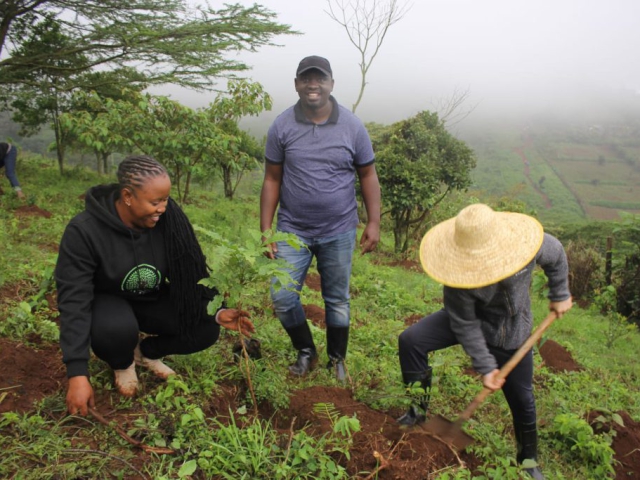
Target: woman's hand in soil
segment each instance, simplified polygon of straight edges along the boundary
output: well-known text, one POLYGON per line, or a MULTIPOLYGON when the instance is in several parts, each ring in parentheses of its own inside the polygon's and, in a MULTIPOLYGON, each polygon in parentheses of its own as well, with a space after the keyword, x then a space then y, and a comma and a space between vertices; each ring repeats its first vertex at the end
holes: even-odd
POLYGON ((231 309, 227 309, 219 311, 217 318, 217 323, 226 328, 231 330, 238 331, 249 338, 255 332, 255 328, 253 324, 249 319, 249 313, 243 310, 231 309))
POLYGON ((94 397, 94 392, 87 376, 77 376, 69 378, 69 385, 66 398, 66 404, 69 413, 73 415, 79 414, 85 417, 88 413, 88 407, 95 408, 94 397))

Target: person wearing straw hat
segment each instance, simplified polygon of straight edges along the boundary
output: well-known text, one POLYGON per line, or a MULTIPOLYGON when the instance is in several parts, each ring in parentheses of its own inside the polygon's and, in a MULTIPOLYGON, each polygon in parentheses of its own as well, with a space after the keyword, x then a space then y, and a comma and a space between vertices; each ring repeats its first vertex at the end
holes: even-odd
MULTIPOLYGON (((417 405, 413 405, 397 421, 402 425, 414 425, 424 421, 428 406, 432 370, 428 363, 428 353, 460 343, 471 359, 475 370, 483 375, 483 386, 495 391, 502 388, 512 414, 517 445, 517 459, 520 464, 526 459, 537 461, 537 445, 536 410, 533 392, 533 351, 529 352, 504 381, 497 378, 499 370, 532 333, 533 320, 529 290, 535 265, 541 266, 548 279, 550 309, 560 317, 573 306, 568 286, 568 265, 564 248, 556 238, 544 232, 541 224, 531 216, 510 212, 497 212, 483 204, 473 204, 461 210, 457 216, 440 223, 428 231, 420 244, 420 259, 425 273, 443 285, 444 309, 425 317, 402 332, 399 337, 399 357, 404 384, 410 385, 418 382, 426 392, 417 405)), ((525 469, 532 478, 544 478, 537 466, 525 469)))

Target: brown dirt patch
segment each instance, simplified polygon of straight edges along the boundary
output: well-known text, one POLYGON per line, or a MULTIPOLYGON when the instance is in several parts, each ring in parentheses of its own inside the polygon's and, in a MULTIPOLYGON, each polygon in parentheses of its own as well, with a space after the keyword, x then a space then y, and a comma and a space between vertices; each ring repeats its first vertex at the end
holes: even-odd
POLYGON ((325 310, 318 306, 311 304, 307 305, 303 305, 303 309, 305 313, 306 318, 318 327, 324 329, 326 328, 325 315, 325 310))
POLYGON ((312 290, 317 291, 321 291, 321 278, 319 274, 317 273, 308 273, 305 279, 305 285, 312 290))
POLYGON ((416 323, 424 317, 424 315, 422 314, 412 314, 412 315, 404 319, 404 323, 407 327, 412 325, 416 323))
MULTIPOLYGON (((617 412, 623 420, 624 426, 610 420, 602 422, 595 419, 603 414, 598 411, 593 411, 588 415, 588 420, 596 433, 616 431, 613 438, 612 447, 615 452, 614 459, 621 463, 615 466, 616 472, 616 480, 636 479, 640 477, 640 423, 635 421, 624 411, 617 412)), ((603 415, 605 419, 610 418, 607 414, 603 415)))
POLYGON ((383 253, 377 253, 375 258, 371 262, 378 265, 385 265, 395 267, 399 267, 410 271, 419 272, 423 271, 422 267, 419 261, 417 260, 406 258, 402 258, 398 259, 397 256, 390 256, 383 253))
POLYGON ((583 368, 575 361, 570 353, 566 349, 556 342, 548 338, 539 349, 539 352, 546 366, 551 370, 555 372, 570 372, 583 370, 583 368))
POLYGON ((19 217, 30 216, 38 216, 46 218, 50 218, 52 215, 52 213, 46 210, 44 210, 34 205, 26 205, 18 207, 15 211, 15 215, 19 217))
POLYGON ((471 468, 478 464, 474 457, 464 452, 460 454, 460 461, 447 445, 428 435, 421 428, 405 429, 399 428, 392 417, 382 412, 376 411, 352 398, 350 391, 336 387, 316 386, 294 392, 288 409, 279 411, 274 420, 278 424, 278 428, 288 429, 295 416, 295 428, 300 428, 306 425, 315 435, 321 435, 332 431, 332 426, 327 413, 314 412, 314 405, 321 403, 328 404, 343 416, 357 416, 362 430, 354 435, 350 461, 346 461, 347 470, 352 478, 358 478, 366 472, 374 472, 379 466, 384 465, 373 478, 384 479, 423 480, 430 472, 434 472, 447 466, 458 466, 461 460, 471 468))
POLYGON ((388 263, 389 266, 399 267, 403 268, 407 270, 418 272, 422 272, 421 264, 417 261, 408 259, 401 259, 403 260, 398 260, 388 263))
POLYGON ((24 412, 31 410, 36 402, 59 391, 65 381, 66 373, 62 362, 60 350, 57 345, 38 346, 37 349, 4 338, 0 338, 0 390, 0 413, 11 411, 24 412))

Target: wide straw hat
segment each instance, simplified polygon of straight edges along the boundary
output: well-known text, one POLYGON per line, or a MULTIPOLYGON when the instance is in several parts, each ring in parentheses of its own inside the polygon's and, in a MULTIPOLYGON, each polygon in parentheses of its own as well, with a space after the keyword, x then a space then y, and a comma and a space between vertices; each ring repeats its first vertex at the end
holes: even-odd
POLYGON ((431 228, 423 238, 420 247, 420 260, 425 272, 435 280, 447 286, 458 288, 478 288, 496 283, 517 273, 531 261, 540 248, 543 240, 543 227, 536 219, 524 214, 509 212, 497 212, 483 204, 473 204, 460 211, 458 215, 431 228))

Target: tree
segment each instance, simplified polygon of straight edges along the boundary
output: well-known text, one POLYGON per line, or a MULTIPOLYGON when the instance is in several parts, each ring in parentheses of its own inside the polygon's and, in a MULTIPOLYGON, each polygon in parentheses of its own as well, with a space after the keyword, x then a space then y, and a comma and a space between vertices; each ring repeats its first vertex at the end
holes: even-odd
POLYGON ((377 55, 390 27, 404 17, 408 10, 408 6, 397 0, 326 0, 328 7, 327 15, 344 28, 350 41, 358 50, 360 57, 359 65, 361 76, 360 88, 357 100, 351 107, 354 114, 362 99, 367 82, 366 77, 374 59, 377 55))
MULTIPOLYGON (((69 46, 72 40, 63 33, 60 23, 51 15, 47 15, 41 22, 33 26, 30 37, 26 38, 16 52, 23 56, 36 56, 48 51, 51 55, 48 64, 41 64, 40 68, 31 70, 28 75, 22 78, 20 84, 10 85, 8 95, 13 113, 13 119, 21 124, 21 134, 30 135, 38 132, 42 125, 49 123, 54 133, 54 145, 61 174, 64 170, 64 160, 66 148, 76 139, 60 124, 60 116, 64 113, 78 108, 82 109, 83 105, 78 105, 73 95, 74 90, 94 90, 104 97, 118 98, 122 92, 121 88, 114 88, 114 85, 127 84, 131 90, 141 90, 145 86, 144 82, 145 78, 133 69, 125 67, 109 71, 74 73, 76 69, 86 64, 88 60, 84 55, 67 56, 59 59, 54 52, 69 46)), ((101 147, 94 150, 99 160, 98 171, 102 170, 110 151, 101 147)))
POLYGON ((432 209, 437 205, 452 191, 466 189, 471 183, 471 171, 475 166, 475 158, 471 149, 463 142, 455 138, 448 132, 436 113, 424 111, 411 118, 393 124, 385 129, 377 128, 372 136, 376 158, 376 163, 383 194, 383 202, 393 221, 395 251, 399 253, 407 252, 410 238, 423 227, 432 209))
POLYGON ((456 86, 450 96, 437 99, 434 103, 434 109, 438 114, 439 117, 448 128, 450 128, 460 123, 472 113, 477 106, 477 104, 462 109, 463 106, 469 98, 470 93, 469 89, 462 90, 456 86))
POLYGON ((218 164, 224 188, 225 197, 232 199, 236 189, 244 173, 256 166, 264 154, 262 146, 251 136, 239 128, 238 122, 243 117, 257 115, 265 110, 270 110, 272 106, 272 99, 263 89, 261 85, 244 81, 231 81, 229 85, 227 94, 218 96, 215 102, 209 106, 212 121, 216 122, 223 131, 232 139, 218 155, 218 164))
POLYGON ((85 111, 64 115, 64 126, 75 134, 79 142, 93 149, 109 148, 112 152, 117 149, 129 151, 136 149, 155 158, 166 166, 178 191, 180 202, 187 202, 192 181, 195 176, 210 177, 218 173, 223 180, 226 197, 231 198, 243 173, 256 166, 256 146, 247 140, 248 135, 238 129, 235 119, 246 113, 256 114, 271 106, 271 100, 260 85, 238 80, 230 83, 230 97, 220 95, 208 108, 194 110, 166 97, 128 92, 121 99, 103 98, 95 94, 79 94, 78 102, 86 105, 85 111), (228 109, 233 105, 233 115, 228 109))
POLYGON ((226 59, 225 54, 244 50, 255 51, 259 46, 272 45, 271 38, 276 35, 294 33, 289 26, 275 23, 276 14, 257 4, 247 8, 237 4, 215 10, 208 6, 191 5, 187 0, 5 0, 0 5, 0 53, 4 57, 0 62, 0 84, 20 82, 18 72, 25 73, 50 65, 51 52, 26 56, 17 50, 22 43, 25 34, 45 17, 53 17, 62 27, 61 33, 73 41, 57 49, 54 54, 58 60, 83 54, 89 61, 84 65, 64 68, 69 73, 80 73, 100 66, 104 70, 127 66, 133 66, 146 76, 148 82, 155 84, 169 83, 197 89, 213 89, 213 79, 249 69, 247 65, 238 60, 226 59), (12 73, 7 78, 4 72, 12 73))
POLYGON ((215 10, 208 6, 193 6, 186 0, 3 0, 0 4, 0 99, 5 109, 10 105, 15 117, 31 133, 35 133, 43 124, 51 122, 56 133, 56 148, 61 172, 64 163, 65 133, 59 130, 58 116, 69 109, 69 100, 73 92, 81 90, 99 90, 96 85, 87 84, 91 74, 108 71, 135 71, 137 76, 123 80, 123 76, 101 77, 120 89, 129 82, 136 88, 153 84, 172 84, 199 90, 213 90, 217 79, 229 77, 250 67, 238 60, 226 58, 227 54, 245 50, 254 51, 261 46, 272 45, 271 38, 276 35, 294 33, 289 26, 276 23, 274 13, 261 6, 225 5, 223 9, 215 10))
MULTIPOLYGON (((21 134, 27 135, 38 132, 43 123, 50 123, 55 136, 55 144, 59 167, 62 173, 65 149, 68 140, 67 133, 60 127, 59 116, 70 107, 70 85, 74 83, 72 71, 83 68, 89 60, 83 55, 78 53, 61 59, 52 54, 37 67, 25 72, 19 83, 11 85, 7 96, 11 99, 11 107, 14 112, 13 119, 21 125, 21 134)), ((72 40, 63 33, 59 23, 51 15, 47 15, 41 22, 34 26, 29 37, 25 38, 15 54, 25 57, 37 56, 45 52, 52 52, 69 47, 72 40)))

